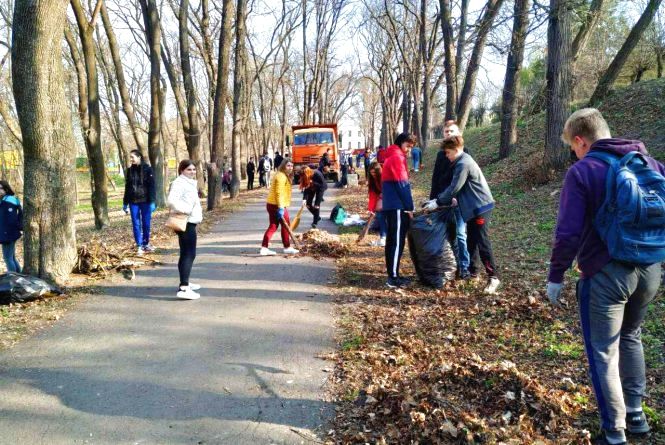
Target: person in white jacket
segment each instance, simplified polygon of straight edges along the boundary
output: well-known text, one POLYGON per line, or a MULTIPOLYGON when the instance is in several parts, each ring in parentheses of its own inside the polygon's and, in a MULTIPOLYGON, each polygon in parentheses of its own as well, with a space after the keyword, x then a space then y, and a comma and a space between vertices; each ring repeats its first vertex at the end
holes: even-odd
POLYGON ((180 254, 178 265, 180 283, 177 298, 192 300, 200 298, 200 294, 194 291, 201 289, 200 285, 190 282, 189 279, 192 267, 196 254, 196 245, 197 241, 196 226, 203 220, 203 214, 198 193, 195 164, 190 160, 181 160, 178 169, 179 176, 172 182, 168 198, 168 205, 174 211, 188 215, 187 223, 185 231, 177 233, 179 238, 180 254))

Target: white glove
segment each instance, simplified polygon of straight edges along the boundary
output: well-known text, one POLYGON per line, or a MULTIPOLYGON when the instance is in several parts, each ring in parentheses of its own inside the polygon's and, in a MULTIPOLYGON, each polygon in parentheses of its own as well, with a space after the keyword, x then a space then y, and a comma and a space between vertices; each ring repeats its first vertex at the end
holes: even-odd
POLYGON ((558 283, 548 282, 547 284, 546 293, 549 300, 551 304, 558 307, 560 304, 559 300, 562 291, 563 283, 558 283))
POLYGON ((457 202, 456 198, 452 198, 451 203, 451 207, 457 207, 458 205, 458 200, 457 202))
POLYGON ((439 206, 436 199, 433 199, 426 202, 423 207, 425 210, 432 211, 438 208, 439 206))

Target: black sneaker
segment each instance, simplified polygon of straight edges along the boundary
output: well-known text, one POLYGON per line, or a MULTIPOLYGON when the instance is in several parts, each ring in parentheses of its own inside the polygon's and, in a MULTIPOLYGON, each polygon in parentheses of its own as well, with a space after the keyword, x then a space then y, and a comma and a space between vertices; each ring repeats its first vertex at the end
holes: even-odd
POLYGON ((637 412, 627 413, 626 418, 626 428, 627 432, 633 435, 643 435, 647 434, 650 430, 645 414, 641 411, 637 412))
POLYGON ((626 441, 621 442, 617 444, 613 444, 608 441, 605 435, 604 431, 601 432, 601 433, 592 440, 592 445, 627 445, 626 441))
POLYGON ((399 278, 397 278, 389 277, 386 283, 386 286, 391 289, 398 288, 401 286, 401 282, 400 282, 399 278))
POLYGON ((316 229, 317 228, 317 224, 316 223, 312 223, 311 226, 312 229, 316 229))
POLYGON ((400 286, 407 286, 411 284, 412 283, 412 279, 408 277, 398 277, 397 279, 400 284, 400 286))

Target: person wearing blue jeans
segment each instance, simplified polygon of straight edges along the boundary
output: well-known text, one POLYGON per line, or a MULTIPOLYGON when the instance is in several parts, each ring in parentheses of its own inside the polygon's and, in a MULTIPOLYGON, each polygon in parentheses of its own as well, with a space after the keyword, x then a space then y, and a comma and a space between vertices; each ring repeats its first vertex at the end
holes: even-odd
POLYGON ((150 244, 150 239, 151 217, 155 209, 155 187, 153 169, 144 162, 142 154, 137 150, 132 150, 129 156, 131 164, 126 172, 125 179, 125 191, 123 201, 123 210, 131 215, 132 225, 134 238, 137 246, 137 253, 140 255, 146 252, 151 252, 155 250, 150 244))
POLYGON ((21 272, 21 267, 16 257, 15 252, 16 242, 21 236, 23 228, 22 215, 22 209, 19 201, 14 192, 7 181, 0 180, 0 240, 3 256, 8 272, 21 272))
POLYGON ((562 188, 552 251, 546 294, 552 304, 558 307, 565 273, 575 258, 582 276, 576 285, 580 319, 591 381, 600 414, 602 432, 594 440, 594 445, 627 445, 626 433, 643 435, 651 431, 641 405, 647 384, 641 334, 641 325, 647 312, 647 305, 655 298, 661 279, 660 264, 633 264, 612 258, 608 246, 595 227, 594 220, 606 198, 606 184, 609 166, 596 156, 613 156, 619 159, 629 153, 638 152, 648 167, 665 176, 665 166, 648 156, 644 144, 639 141, 612 138, 606 121, 597 109, 587 108, 574 112, 565 123, 562 138, 570 146, 579 160, 567 171, 562 188))
POLYGON ((422 152, 420 148, 421 147, 415 146, 411 151, 412 164, 414 172, 419 172, 421 162, 421 158, 422 152))
POLYGON ((458 263, 458 271, 460 278, 464 279, 469 275, 470 257, 467 246, 467 235, 466 224, 459 208, 460 207, 455 207, 451 217, 454 222, 454 237, 456 242, 453 249, 458 263))

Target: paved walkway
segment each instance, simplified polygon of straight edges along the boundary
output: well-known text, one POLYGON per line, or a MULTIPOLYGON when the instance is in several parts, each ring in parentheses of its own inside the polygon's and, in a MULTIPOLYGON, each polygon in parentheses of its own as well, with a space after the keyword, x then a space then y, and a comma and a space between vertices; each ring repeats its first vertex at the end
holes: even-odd
MULTIPOLYGON (((200 301, 176 300, 177 256, 169 255, 164 266, 138 271, 135 281, 117 280, 103 287, 104 293, 90 297, 51 328, 0 354, 0 444, 289 444, 310 443, 311 433, 333 414, 331 405, 322 400, 328 364, 314 356, 333 348, 331 308, 326 284, 333 274, 334 263, 303 257, 260 257, 256 255, 267 223, 264 201, 253 203, 215 226, 209 235, 201 238, 191 280, 203 284, 200 301)), ((305 209, 299 233, 308 228, 312 217, 305 209)), ((329 193, 322 215, 329 215, 332 199, 329 193)), ((272 247, 280 246, 279 233, 274 235, 272 247)), ((327 220, 319 227, 334 230, 327 220)), ((299 204, 299 195, 294 191, 294 204, 299 204)))

